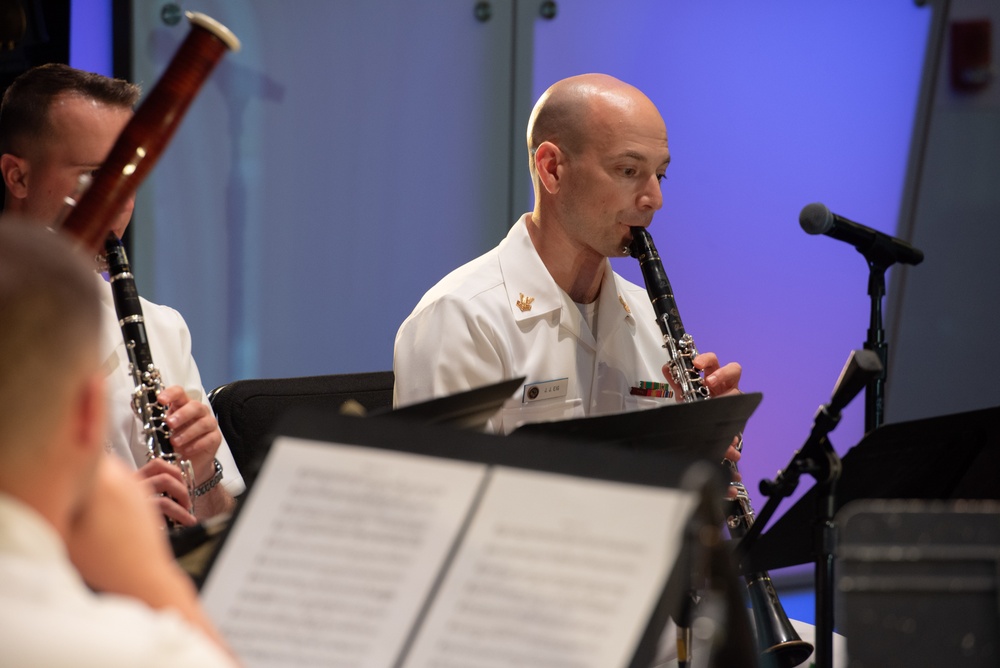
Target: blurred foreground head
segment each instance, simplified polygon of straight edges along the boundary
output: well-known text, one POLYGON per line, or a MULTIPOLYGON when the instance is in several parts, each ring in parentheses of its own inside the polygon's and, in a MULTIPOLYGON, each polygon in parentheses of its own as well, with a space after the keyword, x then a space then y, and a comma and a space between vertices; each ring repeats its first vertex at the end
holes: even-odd
MULTIPOLYGON (((100 382, 98 351, 100 319, 98 287, 93 270, 68 238, 34 225, 11 223, 0 226, 0 392, 0 485, 24 464, 51 456, 45 449, 50 442, 73 435, 68 424, 78 413, 81 392, 98 392, 93 401, 103 401, 103 386, 100 382)), ((101 431, 99 414, 96 423, 71 427, 101 431)))

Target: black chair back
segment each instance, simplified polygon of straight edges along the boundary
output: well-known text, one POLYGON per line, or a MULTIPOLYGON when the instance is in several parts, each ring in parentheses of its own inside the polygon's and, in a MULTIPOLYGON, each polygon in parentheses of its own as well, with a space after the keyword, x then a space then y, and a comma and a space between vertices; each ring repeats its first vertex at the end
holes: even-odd
POLYGON ((265 445, 277 422, 291 409, 304 409, 337 412, 347 400, 354 400, 368 412, 389 409, 392 403, 394 376, 392 370, 360 373, 285 378, 237 380, 221 386, 210 392, 208 397, 217 417, 220 428, 229 446, 235 461, 248 486, 257 472, 253 469, 254 460, 265 445))

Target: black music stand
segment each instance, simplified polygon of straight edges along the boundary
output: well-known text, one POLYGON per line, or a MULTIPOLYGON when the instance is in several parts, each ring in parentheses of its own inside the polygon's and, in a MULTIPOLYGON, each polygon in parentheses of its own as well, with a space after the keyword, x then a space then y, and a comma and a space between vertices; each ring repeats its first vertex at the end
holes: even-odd
MULTIPOLYGON (((655 486, 685 488, 699 493, 702 508, 720 503, 722 484, 719 464, 735 433, 739 432, 760 400, 760 394, 721 398, 697 404, 673 406, 620 416, 602 423, 630 441, 654 434, 672 444, 668 447, 624 449, 616 445, 563 435, 519 433, 501 437, 437 424, 420 424, 420 419, 356 417, 347 415, 308 413, 291 414, 274 430, 278 434, 304 439, 363 446, 408 453, 575 476, 655 486), (641 415, 641 429, 630 422, 641 415), (695 424, 706 419, 699 431, 695 424)), ((658 640, 671 612, 679 607, 687 578, 676 573, 687 569, 691 556, 682 553, 652 612, 630 665, 637 668, 651 664, 657 650, 658 640)), ((722 652, 733 659, 723 665, 741 666, 747 659, 746 649, 752 646, 748 629, 739 634, 737 626, 744 616, 733 615, 722 652)), ((255 490, 240 498, 232 523, 216 545, 213 561, 255 490)), ((729 556, 717 544, 711 556, 718 560, 729 556)), ((725 581, 736 582, 736 571, 727 574, 725 581)), ((563 424, 575 431, 577 420, 563 424)), ((211 559, 202 577, 207 577, 212 565, 211 559)), ((740 597, 732 595, 729 605, 740 597)))
POLYGON ((817 564, 817 665, 825 668, 832 664, 834 550, 836 542, 836 513, 848 502, 859 499, 907 498, 916 499, 997 498, 995 487, 979 472, 985 465, 993 472, 1000 457, 1000 444, 994 428, 1000 415, 1000 407, 982 410, 886 426, 871 432, 839 461, 834 488, 827 482, 818 482, 767 532, 760 535, 747 550, 741 543, 741 562, 745 568, 766 570, 811 562, 817 564))
POLYGON ((701 459, 713 453, 720 456, 716 461, 720 461, 726 449, 717 452, 719 444, 728 445, 743 428, 763 397, 759 392, 713 398, 709 401, 669 404, 659 408, 612 415, 526 424, 517 429, 515 433, 581 441, 599 442, 611 445, 667 451, 679 457, 701 459))
MULTIPOLYGON (((835 512, 851 501, 862 499, 909 499, 942 500, 965 498, 976 499, 1000 499, 1000 488, 995 481, 996 472, 1000 466, 1000 434, 995 427, 1000 421, 1000 406, 986 409, 882 426, 866 436, 841 458, 843 469, 837 485, 835 512)), ((812 530, 817 491, 814 487, 807 492, 769 529, 762 534, 747 556, 749 567, 767 570, 814 562, 816 557, 812 530)))
MULTIPOLYGON (((375 419, 380 421, 398 421, 448 426, 460 429, 482 429, 490 418, 525 380, 520 377, 409 405, 392 410, 378 410, 367 414, 364 419, 375 419)), ((315 424, 320 413, 309 406, 290 410, 275 424, 269 436, 293 434, 298 432, 303 424, 315 424)), ((262 465, 267 453, 268 444, 256 457, 251 467, 255 475, 262 465)))
MULTIPOLYGON (((465 429, 482 429, 493 415, 524 381, 524 377, 517 377, 466 391, 405 406, 395 410, 387 409, 372 411, 366 415, 383 420, 401 420, 429 424, 445 425, 465 429)), ((186 572, 197 578, 203 572, 210 548, 206 549, 207 544, 217 538, 225 523, 209 521, 171 533, 170 539, 174 556, 181 561, 186 572)), ((286 409, 267 432, 258 434, 261 443, 247 465, 241 468, 249 489, 262 465, 274 435, 292 433, 300 422, 312 422, 317 414, 321 413, 306 394, 302 396, 307 400, 286 409)))
MULTIPOLYGON (((707 461, 715 483, 703 487, 709 491, 703 505, 717 508, 724 494, 723 467, 719 465, 735 436, 742 432, 747 420, 763 398, 759 392, 713 398, 709 401, 669 404, 659 408, 612 415, 526 424, 515 430, 513 436, 529 435, 577 442, 594 442, 620 449, 667 453, 677 462, 707 461)), ((740 579, 727 551, 709 548, 698 543, 707 540, 702 536, 691 536, 669 587, 674 601, 681 601, 668 611, 679 626, 690 627, 693 612, 689 592, 700 588, 694 583, 707 583, 707 590, 699 607, 699 616, 711 618, 714 623, 726 627, 725 638, 720 647, 710 650, 716 665, 741 666, 751 661, 755 666, 753 633, 746 615, 733 615, 716 619, 713 610, 721 606, 733 611, 743 606, 743 589, 732 586, 740 579)), ((722 527, 722 513, 718 512, 716 517, 704 518, 700 526, 722 527)))
POLYGON ((504 404, 524 382, 525 377, 521 376, 462 392, 388 410, 373 411, 367 416, 393 419, 400 418, 428 424, 445 424, 459 428, 483 429, 491 416, 501 409, 504 404))

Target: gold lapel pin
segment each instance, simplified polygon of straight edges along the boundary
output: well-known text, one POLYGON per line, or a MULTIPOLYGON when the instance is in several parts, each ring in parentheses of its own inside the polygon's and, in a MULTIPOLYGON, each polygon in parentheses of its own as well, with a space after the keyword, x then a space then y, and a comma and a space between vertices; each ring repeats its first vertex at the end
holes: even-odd
POLYGON ((621 295, 618 296, 619 300, 624 309, 627 314, 631 315, 631 311, 630 308, 624 299, 621 295))
POLYGON ((531 310, 534 297, 525 297, 524 293, 519 293, 520 297, 516 303, 517 306, 522 312, 526 312, 531 310))

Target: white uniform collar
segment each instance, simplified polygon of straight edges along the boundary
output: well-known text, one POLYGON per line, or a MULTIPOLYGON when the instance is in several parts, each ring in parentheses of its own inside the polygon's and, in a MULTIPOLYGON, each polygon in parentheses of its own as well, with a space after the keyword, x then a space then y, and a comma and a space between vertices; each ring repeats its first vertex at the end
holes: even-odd
MULTIPOLYGON (((597 344, 574 302, 554 281, 535 249, 529 235, 526 222, 530 214, 526 213, 518 220, 498 247, 498 257, 508 301, 514 319, 519 322, 553 314, 559 324, 592 349, 597 349, 597 344)), ((615 330, 624 322, 634 329, 634 318, 618 284, 621 279, 614 274, 609 261, 605 258, 606 265, 599 296, 597 329, 601 334, 601 340, 610 340, 615 330)))

